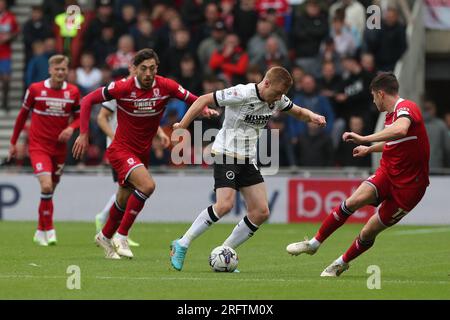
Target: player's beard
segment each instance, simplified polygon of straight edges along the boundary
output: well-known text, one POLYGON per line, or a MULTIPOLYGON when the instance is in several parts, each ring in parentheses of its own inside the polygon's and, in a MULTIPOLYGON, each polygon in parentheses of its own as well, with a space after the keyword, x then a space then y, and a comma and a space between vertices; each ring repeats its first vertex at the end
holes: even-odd
POLYGON ((140 78, 140 82, 143 89, 147 89, 151 88, 154 78, 146 78, 148 79, 142 78, 142 81, 140 78))

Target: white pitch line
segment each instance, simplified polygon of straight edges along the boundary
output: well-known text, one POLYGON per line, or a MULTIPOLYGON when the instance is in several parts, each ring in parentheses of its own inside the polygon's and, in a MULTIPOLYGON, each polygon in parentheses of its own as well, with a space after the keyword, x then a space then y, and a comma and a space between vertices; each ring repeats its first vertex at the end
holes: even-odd
MULTIPOLYGON (((217 281, 217 278, 183 277, 133 277, 111 276, 84 276, 85 278, 103 280, 145 281, 174 281, 178 280, 187 281, 217 281)), ((235 278, 223 278, 219 281, 256 282, 278 282, 287 283, 291 282, 295 283, 310 282, 321 282, 321 284, 328 279, 317 278, 319 279, 263 279, 259 278, 243 279, 238 276, 235 278)), ((382 283, 403 284, 429 284, 450 285, 450 281, 444 281, 404 280, 382 280, 382 283)), ((41 275, 43 276, 31 275, 0 275, 0 279, 20 278, 33 279, 56 279, 67 278, 67 276, 49 276, 41 275)), ((360 282, 365 283, 366 279, 354 279, 340 278, 338 282, 360 282)))
POLYGON ((450 228, 446 227, 447 228, 434 228, 420 229, 406 230, 396 231, 391 233, 391 234, 396 235, 407 235, 422 234, 435 233, 446 232, 450 232, 450 228))

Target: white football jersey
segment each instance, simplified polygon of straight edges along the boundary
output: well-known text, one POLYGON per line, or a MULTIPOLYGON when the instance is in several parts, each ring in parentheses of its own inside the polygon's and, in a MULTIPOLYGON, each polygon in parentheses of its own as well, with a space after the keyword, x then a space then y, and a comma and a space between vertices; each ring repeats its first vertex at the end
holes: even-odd
MULTIPOLYGON (((113 114, 109 122, 113 132, 115 132, 117 127, 117 103, 115 99, 113 100, 107 101, 102 103, 102 107, 103 107, 111 111, 113 114)), ((106 147, 109 147, 112 142, 112 141, 108 136, 107 139, 106 147)))
POLYGON ((284 94, 281 99, 270 105, 261 98, 255 83, 251 83, 244 85, 239 85, 222 90, 217 91, 213 93, 215 104, 220 107, 226 107, 224 119, 222 127, 216 137, 211 151, 216 154, 225 154, 240 158, 243 157, 252 158, 256 158, 256 148, 257 142, 261 134, 261 129, 265 128, 268 121, 273 114, 279 111, 289 111, 293 106, 292 101, 287 97, 284 94))

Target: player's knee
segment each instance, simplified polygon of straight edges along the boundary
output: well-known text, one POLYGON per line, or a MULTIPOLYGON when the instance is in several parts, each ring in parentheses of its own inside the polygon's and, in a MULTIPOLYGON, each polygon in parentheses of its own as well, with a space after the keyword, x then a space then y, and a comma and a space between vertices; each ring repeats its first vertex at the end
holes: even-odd
POLYGON ((220 216, 222 216, 228 213, 232 210, 234 204, 233 201, 229 200, 224 200, 226 201, 221 201, 216 203, 214 207, 216 213, 220 216))
POLYGON ((52 182, 43 182, 45 183, 41 183, 41 192, 46 194, 53 193, 53 186, 52 182))
POLYGON ((155 182, 149 181, 139 187, 138 190, 147 196, 151 196, 155 190, 156 186, 155 182))
POLYGON ((269 217, 270 215, 270 211, 267 205, 262 207, 258 208, 256 213, 258 216, 262 221, 266 221, 269 217))
POLYGON ((361 231, 359 236, 362 241, 372 242, 375 240, 377 233, 373 230, 368 227, 364 227, 361 231))

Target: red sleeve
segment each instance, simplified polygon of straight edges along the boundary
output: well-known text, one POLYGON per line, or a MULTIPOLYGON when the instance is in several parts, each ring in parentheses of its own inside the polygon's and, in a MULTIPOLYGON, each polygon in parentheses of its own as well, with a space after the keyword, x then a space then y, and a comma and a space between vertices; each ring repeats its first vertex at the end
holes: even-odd
POLYGON ((81 100, 80 121, 80 133, 87 133, 89 130, 89 124, 92 105, 95 104, 101 103, 101 102, 110 100, 112 99, 106 99, 104 95, 104 90, 107 87, 101 87, 90 93, 81 100))
POLYGON ((209 67, 212 69, 216 69, 220 67, 223 63, 225 58, 224 57, 223 55, 216 50, 215 50, 211 56, 209 63, 209 67))
POLYGON ((244 53, 243 53, 236 64, 228 63, 226 63, 222 64, 222 70, 227 73, 230 73, 239 75, 243 75, 246 73, 249 61, 248 54, 244 53))
POLYGON ((74 116, 73 120, 70 124, 69 127, 73 128, 75 130, 79 128, 80 126, 80 113, 78 112, 74 114, 74 116))
POLYGON ((20 134, 27 120, 29 112, 30 109, 22 107, 19 112, 15 124, 13 134, 10 141, 11 144, 14 145, 16 144, 20 134))

